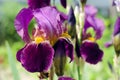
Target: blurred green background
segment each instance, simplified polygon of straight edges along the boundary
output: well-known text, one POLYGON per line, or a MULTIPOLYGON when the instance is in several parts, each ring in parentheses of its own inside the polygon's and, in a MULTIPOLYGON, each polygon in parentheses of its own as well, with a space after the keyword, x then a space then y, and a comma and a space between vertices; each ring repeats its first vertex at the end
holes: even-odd
MULTIPOLYGON (((27 5, 25 1, 23 0, 11 0, 13 1, 7 0, 3 0, 5 1, 0 0, 0 80, 38 80, 37 76, 35 75, 38 73, 30 73, 26 71, 16 59, 16 52, 25 45, 24 44, 24 43, 18 35, 14 27, 14 21, 15 17, 20 10, 25 7, 27 7, 27 5)), ((86 4, 91 4, 97 7, 99 12, 97 16, 103 20, 105 24, 105 30, 103 34, 103 36, 98 42, 100 46, 100 48, 104 50, 104 56, 101 62, 96 65, 91 65, 87 63, 86 63, 84 68, 83 71, 82 79, 85 80, 112 80, 114 79, 114 75, 110 68, 110 66, 108 66, 108 63, 112 65, 113 65, 113 60, 115 52, 113 47, 107 48, 104 47, 105 42, 110 41, 112 37, 112 34, 115 21, 116 17, 117 17, 114 8, 110 8, 113 7, 109 5, 105 6, 101 3, 101 5, 94 5, 99 3, 93 2, 95 3, 93 3, 88 0, 88 3, 86 4)), ((72 64, 67 64, 66 69, 66 75, 71 76, 74 78, 78 77, 77 76, 77 72, 76 69, 72 69, 74 68, 73 64, 75 63, 70 63, 72 64)), ((58 6, 58 7, 61 11, 65 11, 65 9, 59 5, 58 6)), ((73 0, 67 0, 71 2, 73 0)), ((56 4, 58 4, 59 3, 57 1, 56 4)), ((30 24, 30 26, 32 25, 34 24, 30 24)), ((31 29, 30 27, 29 29, 31 29)))

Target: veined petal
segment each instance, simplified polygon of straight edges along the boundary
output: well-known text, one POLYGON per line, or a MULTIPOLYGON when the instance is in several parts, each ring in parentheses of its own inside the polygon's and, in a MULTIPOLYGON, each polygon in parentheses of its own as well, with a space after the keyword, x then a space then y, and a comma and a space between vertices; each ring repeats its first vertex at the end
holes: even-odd
POLYGON ((30 22, 33 17, 32 10, 28 8, 25 8, 21 10, 16 17, 15 20, 14 24, 17 31, 17 32, 24 41, 28 43, 29 41, 30 43, 30 37, 28 33, 28 26, 30 22))
POLYGON ((67 3, 66 0, 60 0, 61 3, 64 8, 66 8, 67 3))
POLYGON ((94 43, 95 42, 86 41, 81 45, 80 49, 82 58, 87 62, 91 64, 96 64, 100 61, 102 60, 103 55, 103 51, 100 49, 99 48, 98 44, 94 43))
POLYGON ((61 76, 61 78, 60 76, 58 80, 76 80, 74 79, 73 79, 70 77, 61 76))
POLYGON ((47 71, 50 67, 51 66, 54 53, 54 51, 52 47, 46 42, 44 42, 38 45, 34 43, 30 43, 26 45, 23 49, 21 49, 17 55, 18 59, 21 63, 22 65, 27 71, 32 72, 40 72, 47 71))
POLYGON ((100 39, 102 36, 104 29, 104 24, 102 20, 95 17, 89 16, 88 15, 85 19, 84 31, 86 32, 89 27, 92 27, 95 31, 96 32, 95 37, 96 39, 100 39))
POLYGON ((114 30, 113 34, 114 36, 118 34, 119 32, 120 34, 120 17, 118 17, 116 21, 114 26, 114 30))
POLYGON ((54 7, 45 7, 37 10, 35 10, 34 15, 37 21, 39 26, 40 26, 41 29, 45 30, 45 31, 47 34, 48 35, 51 37, 55 36, 53 35, 60 36, 58 35, 62 34, 63 29, 62 26, 63 21, 67 19, 65 18, 67 18, 65 14, 61 13, 54 7))
POLYGON ((30 8, 34 9, 43 7, 51 5, 50 4, 50 0, 28 0, 28 4, 30 8))

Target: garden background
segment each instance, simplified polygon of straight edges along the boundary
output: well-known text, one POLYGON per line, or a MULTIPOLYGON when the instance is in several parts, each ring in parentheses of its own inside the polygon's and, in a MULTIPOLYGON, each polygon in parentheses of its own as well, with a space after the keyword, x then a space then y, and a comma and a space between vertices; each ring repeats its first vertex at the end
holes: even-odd
MULTIPOLYGON (((36 73, 33 74, 26 71, 16 59, 16 52, 25 45, 24 44, 24 43, 18 35, 14 27, 14 20, 17 14, 23 7, 27 7, 27 4, 25 0, 0 0, 0 80, 38 80, 37 76, 35 75, 36 73)), ((82 79, 85 80, 113 80, 113 77, 114 75, 111 68, 111 65, 113 65, 113 61, 114 55, 115 54, 113 46, 109 48, 105 48, 104 45, 106 42, 111 40, 112 36, 113 29, 115 21, 117 16, 116 14, 115 7, 112 6, 112 0, 88 0, 87 3, 88 4, 92 5, 98 8, 98 12, 97 16, 103 20, 105 24, 105 30, 103 34, 103 37, 99 40, 98 41, 99 44, 101 49, 104 51, 104 56, 101 62, 96 65, 91 65, 87 63, 86 63, 84 68, 83 71, 82 79)), ((73 76, 73 78, 76 78, 77 71, 74 70, 72 66, 68 64, 66 67, 67 71, 68 71, 67 74, 71 76, 73 76), (70 72, 73 72, 71 75, 70 72)), ((60 5, 59 1, 56 0, 56 4, 59 9, 67 13, 67 11, 61 6, 60 5)), ((31 23, 29 28, 29 32, 32 28, 32 25, 34 24, 31 23)), ((75 0, 68 0, 68 4, 73 1, 75 0)))

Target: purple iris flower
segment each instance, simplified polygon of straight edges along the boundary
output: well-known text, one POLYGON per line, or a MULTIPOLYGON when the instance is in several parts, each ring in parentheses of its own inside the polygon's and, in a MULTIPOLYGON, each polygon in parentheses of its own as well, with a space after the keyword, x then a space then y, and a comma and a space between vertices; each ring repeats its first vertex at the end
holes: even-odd
MULTIPOLYGON (((66 19, 67 21, 67 16, 64 14, 60 12, 54 7, 50 7, 48 6, 40 8, 37 5, 36 7, 32 5, 36 5, 38 3, 29 4, 31 5, 29 6, 33 8, 24 8, 20 11, 16 17, 15 22, 15 27, 17 32, 21 38, 25 41, 26 45, 21 49, 17 52, 17 59, 27 71, 32 72, 47 72, 48 70, 51 66, 54 58, 56 58, 56 54, 57 55, 61 55, 68 56, 71 60, 72 62, 73 58, 73 45, 66 39, 71 37, 67 34, 67 33, 64 27, 63 23, 66 19), (37 23, 35 24, 37 25, 35 29, 33 29, 32 39, 30 36, 28 32, 28 26, 30 22, 33 18, 35 19, 37 23), (53 48, 54 44, 57 47, 53 48), (59 44, 59 40, 61 43, 63 44, 59 44), (64 47, 62 46, 64 43, 64 47), (61 49, 62 47, 62 51, 61 49), (65 53, 62 53, 63 52, 65 53)), ((32 0, 28 1, 31 2, 32 2, 32 0)), ((61 57, 62 56, 57 56, 57 57, 61 57)))
POLYGON ((101 38, 102 36, 102 35, 104 28, 104 24, 102 20, 97 18, 96 16, 97 12, 97 9, 95 7, 88 5, 86 5, 85 8, 85 22, 83 31, 82 36, 82 44, 80 46, 80 51, 77 47, 77 46, 76 44, 77 55, 79 55, 78 57, 80 56, 87 62, 91 64, 96 64, 100 61, 102 60, 103 52, 100 48, 99 50, 99 47, 97 43, 96 44, 96 40, 101 38), (90 27, 93 28, 94 32, 95 30, 95 36, 93 36, 89 33, 87 33, 87 31, 90 27))

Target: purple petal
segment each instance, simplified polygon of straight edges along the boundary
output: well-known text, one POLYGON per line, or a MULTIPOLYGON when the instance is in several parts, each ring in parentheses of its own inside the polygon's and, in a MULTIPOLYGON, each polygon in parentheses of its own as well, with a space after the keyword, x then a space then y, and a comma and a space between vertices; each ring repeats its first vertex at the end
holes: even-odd
POLYGON ((74 27, 76 23, 76 21, 73 9, 71 6, 68 16, 68 23, 72 26, 70 27, 74 27))
POLYGON ((22 65, 27 71, 32 72, 40 72, 47 71, 50 67, 51 66, 54 53, 54 51, 52 47, 51 48, 50 44, 43 42, 45 43, 42 43, 38 45, 34 43, 30 43, 25 46, 22 50, 23 51, 20 50, 18 54, 20 55, 17 55, 18 59, 21 63, 22 65))
POLYGON ((25 8, 21 10, 16 17, 15 20, 14 24, 17 31, 17 32, 24 41, 28 43, 29 41, 30 43, 30 37, 28 33, 28 26, 30 22, 33 17, 33 15, 31 9, 27 9, 25 8))
POLYGON ((118 34, 119 32, 120 34, 120 17, 118 17, 115 23, 114 28, 114 33, 113 34, 114 36, 118 34))
POLYGON ((62 76, 64 73, 64 69, 66 61, 66 56, 67 56, 71 59, 70 63, 73 59, 73 45, 69 42, 71 41, 66 40, 68 39, 61 38, 55 43, 54 47, 55 53, 54 61, 55 71, 58 76, 62 76))
POLYGON ((114 42, 110 41, 105 43, 105 47, 107 48, 113 45, 113 43, 114 42))
POLYGON ((84 31, 86 32, 89 27, 92 27, 95 31, 96 32, 95 37, 96 39, 100 39, 102 36, 104 29, 104 24, 102 20, 95 17, 87 16, 85 19, 84 31))
POLYGON ((120 0, 113 0, 113 1, 112 5, 115 6, 120 6, 120 0))
POLYGON ((60 76, 58 80, 76 80, 71 78, 72 77, 65 77, 61 76, 61 78, 60 76))
POLYGON ((97 44, 93 42, 89 42, 87 41, 82 44, 80 49, 82 58, 87 62, 91 64, 96 64, 100 61, 102 60, 103 55, 103 51, 100 49, 99 48, 98 44, 97 44))
POLYGON ((17 53, 16 56, 16 57, 19 62, 21 62, 21 58, 20 60, 22 52, 22 50, 25 48, 20 49, 17 53))
POLYGON ((95 7, 90 5, 86 5, 84 11, 85 9, 85 15, 94 16, 96 15, 98 11, 95 7))
POLYGON ((59 36, 61 34, 62 34, 63 31, 62 26, 64 20, 66 20, 67 16, 64 14, 59 12, 56 8, 52 7, 45 7, 37 10, 35 10, 34 15, 38 23, 40 28, 44 30, 45 30, 45 31, 49 37, 50 36, 52 39, 54 35, 59 36))
MULTIPOLYGON (((56 43, 54 46, 55 51, 57 48, 62 47, 64 49, 62 50, 66 50, 63 52, 65 52, 67 56, 71 59, 70 62, 72 61, 74 57, 73 56, 74 52, 73 49, 74 49, 72 44, 71 43, 68 39, 60 38, 56 43)), ((65 54, 63 53, 58 53, 61 54, 65 54)), ((56 53, 54 54, 59 54, 57 53, 56 53)))
POLYGON ((43 7, 51 5, 50 4, 50 0, 28 0, 28 4, 30 8, 34 9, 43 7))
POLYGON ((61 3, 64 8, 66 8, 67 3, 66 0, 60 0, 61 3))

